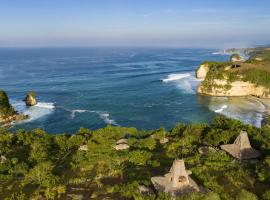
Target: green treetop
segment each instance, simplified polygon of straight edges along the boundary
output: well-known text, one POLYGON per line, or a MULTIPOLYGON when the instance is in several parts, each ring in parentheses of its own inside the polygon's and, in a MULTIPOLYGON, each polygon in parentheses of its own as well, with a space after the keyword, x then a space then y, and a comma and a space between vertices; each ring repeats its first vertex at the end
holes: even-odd
POLYGON ((0 91, 0 117, 8 117, 14 114, 15 113, 14 109, 11 104, 10 105, 9 99, 5 91, 1 90, 0 91))

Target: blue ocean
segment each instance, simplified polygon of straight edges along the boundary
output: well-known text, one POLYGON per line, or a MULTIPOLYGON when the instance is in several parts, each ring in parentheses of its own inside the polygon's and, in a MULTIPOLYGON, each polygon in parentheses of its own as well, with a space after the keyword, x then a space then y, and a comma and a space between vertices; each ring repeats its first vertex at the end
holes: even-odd
POLYGON ((197 95, 196 90, 200 80, 195 79, 195 71, 202 61, 208 60, 215 61, 226 61, 231 56, 213 49, 141 48, 107 48, 0 48, 0 88, 7 92, 13 105, 18 111, 29 115, 30 119, 21 123, 14 124, 12 130, 22 128, 26 129, 41 128, 51 133, 73 133, 81 127, 96 129, 109 125, 135 127, 139 129, 154 129, 162 127, 169 129, 180 122, 187 123, 210 123, 217 114, 222 114, 259 126, 265 107, 259 101, 240 98, 216 98, 197 95), (22 101, 29 90, 37 92, 38 105, 31 107, 26 107, 22 101))

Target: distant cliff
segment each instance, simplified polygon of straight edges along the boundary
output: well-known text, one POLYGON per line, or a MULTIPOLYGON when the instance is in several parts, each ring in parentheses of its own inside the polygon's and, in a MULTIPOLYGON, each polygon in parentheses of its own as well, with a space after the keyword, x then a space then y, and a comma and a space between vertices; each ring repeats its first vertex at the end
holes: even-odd
MULTIPOLYGON (((232 62, 205 62, 200 65, 196 72, 196 77, 203 80, 198 88, 198 93, 213 96, 254 96, 264 98, 270 98, 270 49, 266 48, 262 49, 260 47, 260 50, 256 49, 253 50, 249 49, 250 59, 246 61, 244 61, 238 57, 238 60, 230 58, 232 62)), ((233 56, 236 58, 236 55, 233 56)))

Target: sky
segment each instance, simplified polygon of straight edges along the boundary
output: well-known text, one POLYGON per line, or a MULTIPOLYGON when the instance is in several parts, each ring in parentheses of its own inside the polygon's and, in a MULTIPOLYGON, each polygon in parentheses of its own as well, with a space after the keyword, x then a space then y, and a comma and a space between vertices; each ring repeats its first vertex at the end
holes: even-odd
POLYGON ((270 44, 270 0, 0 0, 0 47, 39 47, 46 46, 50 47, 83 46, 148 46, 183 47, 217 47, 221 48, 236 47, 243 47, 254 45, 270 44))

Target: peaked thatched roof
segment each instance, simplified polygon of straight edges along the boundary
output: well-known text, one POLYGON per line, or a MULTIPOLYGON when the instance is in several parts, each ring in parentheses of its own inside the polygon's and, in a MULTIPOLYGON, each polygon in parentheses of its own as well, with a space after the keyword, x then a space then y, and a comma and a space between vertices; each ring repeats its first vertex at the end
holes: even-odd
POLYGON ((200 191, 200 190, 197 184, 191 179, 189 175, 191 174, 190 172, 186 170, 184 160, 175 160, 171 168, 169 173, 162 177, 152 177, 151 180, 156 190, 168 193, 173 196, 176 196, 180 194, 184 194, 196 191, 200 191))
POLYGON ((114 148, 117 150, 124 150, 129 149, 129 145, 125 144, 117 144, 114 148))
POLYGON ((234 157, 241 160, 244 159, 249 159, 256 158, 260 156, 260 152, 252 148, 249 140, 247 132, 243 131, 241 131, 240 135, 237 137, 233 144, 222 145, 219 147, 224 150, 230 154, 234 157))
POLYGON ((160 144, 165 144, 169 142, 169 139, 165 137, 161 139, 160 140, 160 144))
POLYGON ((6 163, 4 162, 8 159, 3 155, 1 155, 0 158, 0 164, 6 163))
POLYGON ((88 145, 81 145, 79 148, 80 151, 88 151, 88 145))
POLYGON ((116 144, 127 144, 127 139, 121 139, 119 140, 118 140, 116 144))

